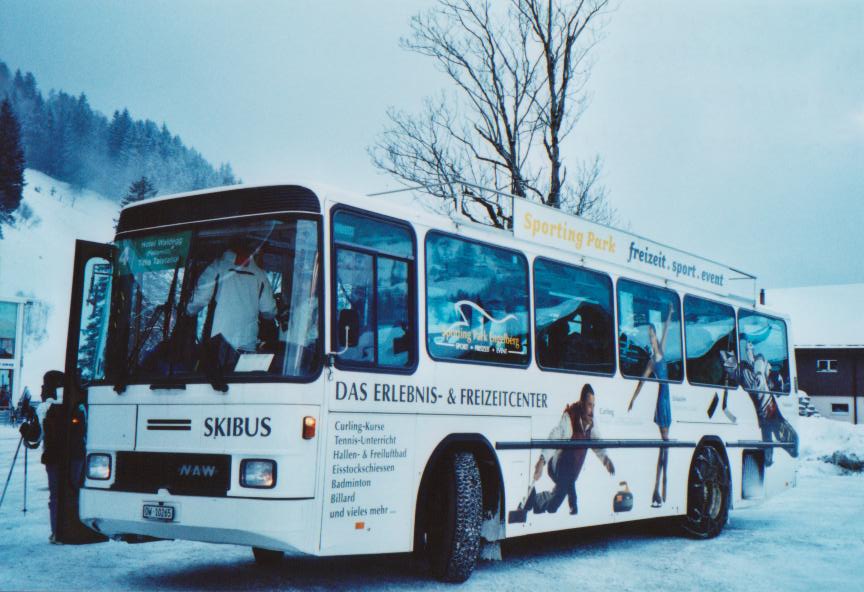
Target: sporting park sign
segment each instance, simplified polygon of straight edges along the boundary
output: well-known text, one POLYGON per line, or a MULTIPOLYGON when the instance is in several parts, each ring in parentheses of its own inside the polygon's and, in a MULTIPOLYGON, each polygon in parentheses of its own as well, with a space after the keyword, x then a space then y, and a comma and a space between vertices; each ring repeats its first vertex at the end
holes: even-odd
POLYGON ((740 271, 692 254, 681 251, 636 235, 591 222, 555 209, 529 202, 523 199, 514 199, 514 235, 518 238, 553 247, 579 255, 611 263, 615 265, 691 285, 725 296, 729 296, 753 301, 755 294, 755 276, 740 271))

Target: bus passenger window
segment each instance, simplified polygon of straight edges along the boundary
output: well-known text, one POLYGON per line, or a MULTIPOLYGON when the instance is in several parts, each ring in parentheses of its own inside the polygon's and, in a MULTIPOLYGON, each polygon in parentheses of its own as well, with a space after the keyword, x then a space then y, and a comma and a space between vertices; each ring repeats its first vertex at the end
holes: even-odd
POLYGON ((527 366, 530 362, 529 343, 529 309, 527 261, 521 253, 502 248, 432 232, 426 237, 427 347, 432 358, 441 359, 527 366))
POLYGON ((409 300, 408 281, 408 262, 382 257, 377 262, 376 275, 378 282, 377 320, 379 363, 384 366, 404 366, 409 359, 409 353, 413 339, 409 325, 410 313, 408 309, 409 300))
POLYGON ((538 363, 541 368, 593 373, 614 374, 615 360, 612 283, 610 278, 603 274, 564 264, 543 259, 536 259, 534 265, 535 299, 535 336, 538 363))
POLYGON ((686 361, 688 380, 694 384, 735 388, 737 384, 737 336, 734 309, 730 306, 687 295, 684 299, 684 313, 686 352, 686 361))
POLYGON ((373 282, 374 276, 373 271, 374 257, 346 249, 338 249, 336 263, 337 270, 336 283, 337 319, 348 315, 342 314, 345 310, 355 311, 355 315, 359 320, 358 335, 351 335, 349 326, 345 327, 345 335, 337 334, 340 349, 347 346, 347 350, 341 355, 341 359, 370 363, 374 363, 375 351, 374 317, 372 307, 375 290, 373 282))
POLYGON ((339 209, 333 216, 333 235, 336 270, 334 292, 333 350, 339 353, 339 364, 353 366, 373 366, 395 369, 409 369, 416 360, 415 350, 413 270, 414 260, 414 239, 406 226, 339 209))
POLYGON ((764 392, 787 393, 791 391, 787 335, 785 321, 747 310, 739 309, 738 326, 740 335, 739 352, 739 373, 742 386, 749 392, 764 392))
POLYGON ((683 378, 681 335, 680 300, 674 291, 620 278, 617 285, 618 298, 619 354, 621 371, 624 376, 632 378, 649 378, 681 382, 683 378))

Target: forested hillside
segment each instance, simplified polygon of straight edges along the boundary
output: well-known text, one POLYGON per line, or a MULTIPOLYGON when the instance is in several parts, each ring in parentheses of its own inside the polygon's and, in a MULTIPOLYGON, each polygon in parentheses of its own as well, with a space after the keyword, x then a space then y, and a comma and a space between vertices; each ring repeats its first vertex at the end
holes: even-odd
POLYGON ((64 92, 52 90, 44 97, 32 73, 12 72, 0 61, 0 100, 7 96, 20 125, 26 165, 80 189, 87 188, 119 201, 133 182, 145 176, 160 194, 192 190, 238 183, 229 164, 221 164, 217 170, 195 150, 184 145, 180 137, 173 134, 163 122, 161 126, 150 120, 135 120, 126 109, 115 111, 110 119, 90 106, 84 93, 75 97, 64 92))

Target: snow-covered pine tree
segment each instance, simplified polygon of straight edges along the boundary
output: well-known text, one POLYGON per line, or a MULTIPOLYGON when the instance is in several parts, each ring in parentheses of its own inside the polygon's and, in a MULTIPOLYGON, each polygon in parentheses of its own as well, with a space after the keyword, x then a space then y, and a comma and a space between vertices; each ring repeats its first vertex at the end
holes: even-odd
MULTIPOLYGON (((121 208, 133 203, 155 196, 158 191, 146 176, 142 176, 141 178, 131 184, 127 190, 127 192, 122 198, 120 204, 121 208)), ((118 219, 114 219, 114 224, 116 229, 118 223, 118 219)))
POLYGON ((127 108, 121 113, 115 110, 112 120, 108 128, 107 147, 109 157, 115 160, 119 160, 123 145, 132 126, 132 120, 127 108))
POLYGON ((132 203, 155 196, 157 194, 157 190, 146 176, 142 176, 141 178, 131 184, 121 201, 121 207, 124 207, 132 203))
POLYGON ((20 127, 8 99, 4 99, 0 107, 0 223, 10 223, 13 212, 20 206, 24 184, 24 173, 25 161, 21 141, 20 127))

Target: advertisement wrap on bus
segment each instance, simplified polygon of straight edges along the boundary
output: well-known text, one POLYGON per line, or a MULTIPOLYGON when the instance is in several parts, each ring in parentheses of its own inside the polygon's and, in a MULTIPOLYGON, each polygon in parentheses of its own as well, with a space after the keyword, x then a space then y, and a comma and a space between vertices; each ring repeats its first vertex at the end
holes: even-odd
POLYGON ((514 198, 512 232, 483 227, 375 198, 295 185, 225 188, 146 200, 123 209, 113 245, 93 246, 77 259, 79 310, 72 317, 67 367, 77 379, 70 393, 88 404, 87 477, 79 496, 80 523, 105 536, 124 540, 185 539, 251 546, 257 562, 277 562, 285 553, 316 555, 411 553, 418 566, 444 581, 465 581, 481 555, 493 557, 504 538, 641 519, 671 518, 690 536, 707 539, 721 533, 731 509, 743 508, 795 484, 796 431, 795 374, 788 320, 755 302, 755 278, 735 269, 634 235, 514 198), (95 265, 114 269, 92 282, 95 265))

